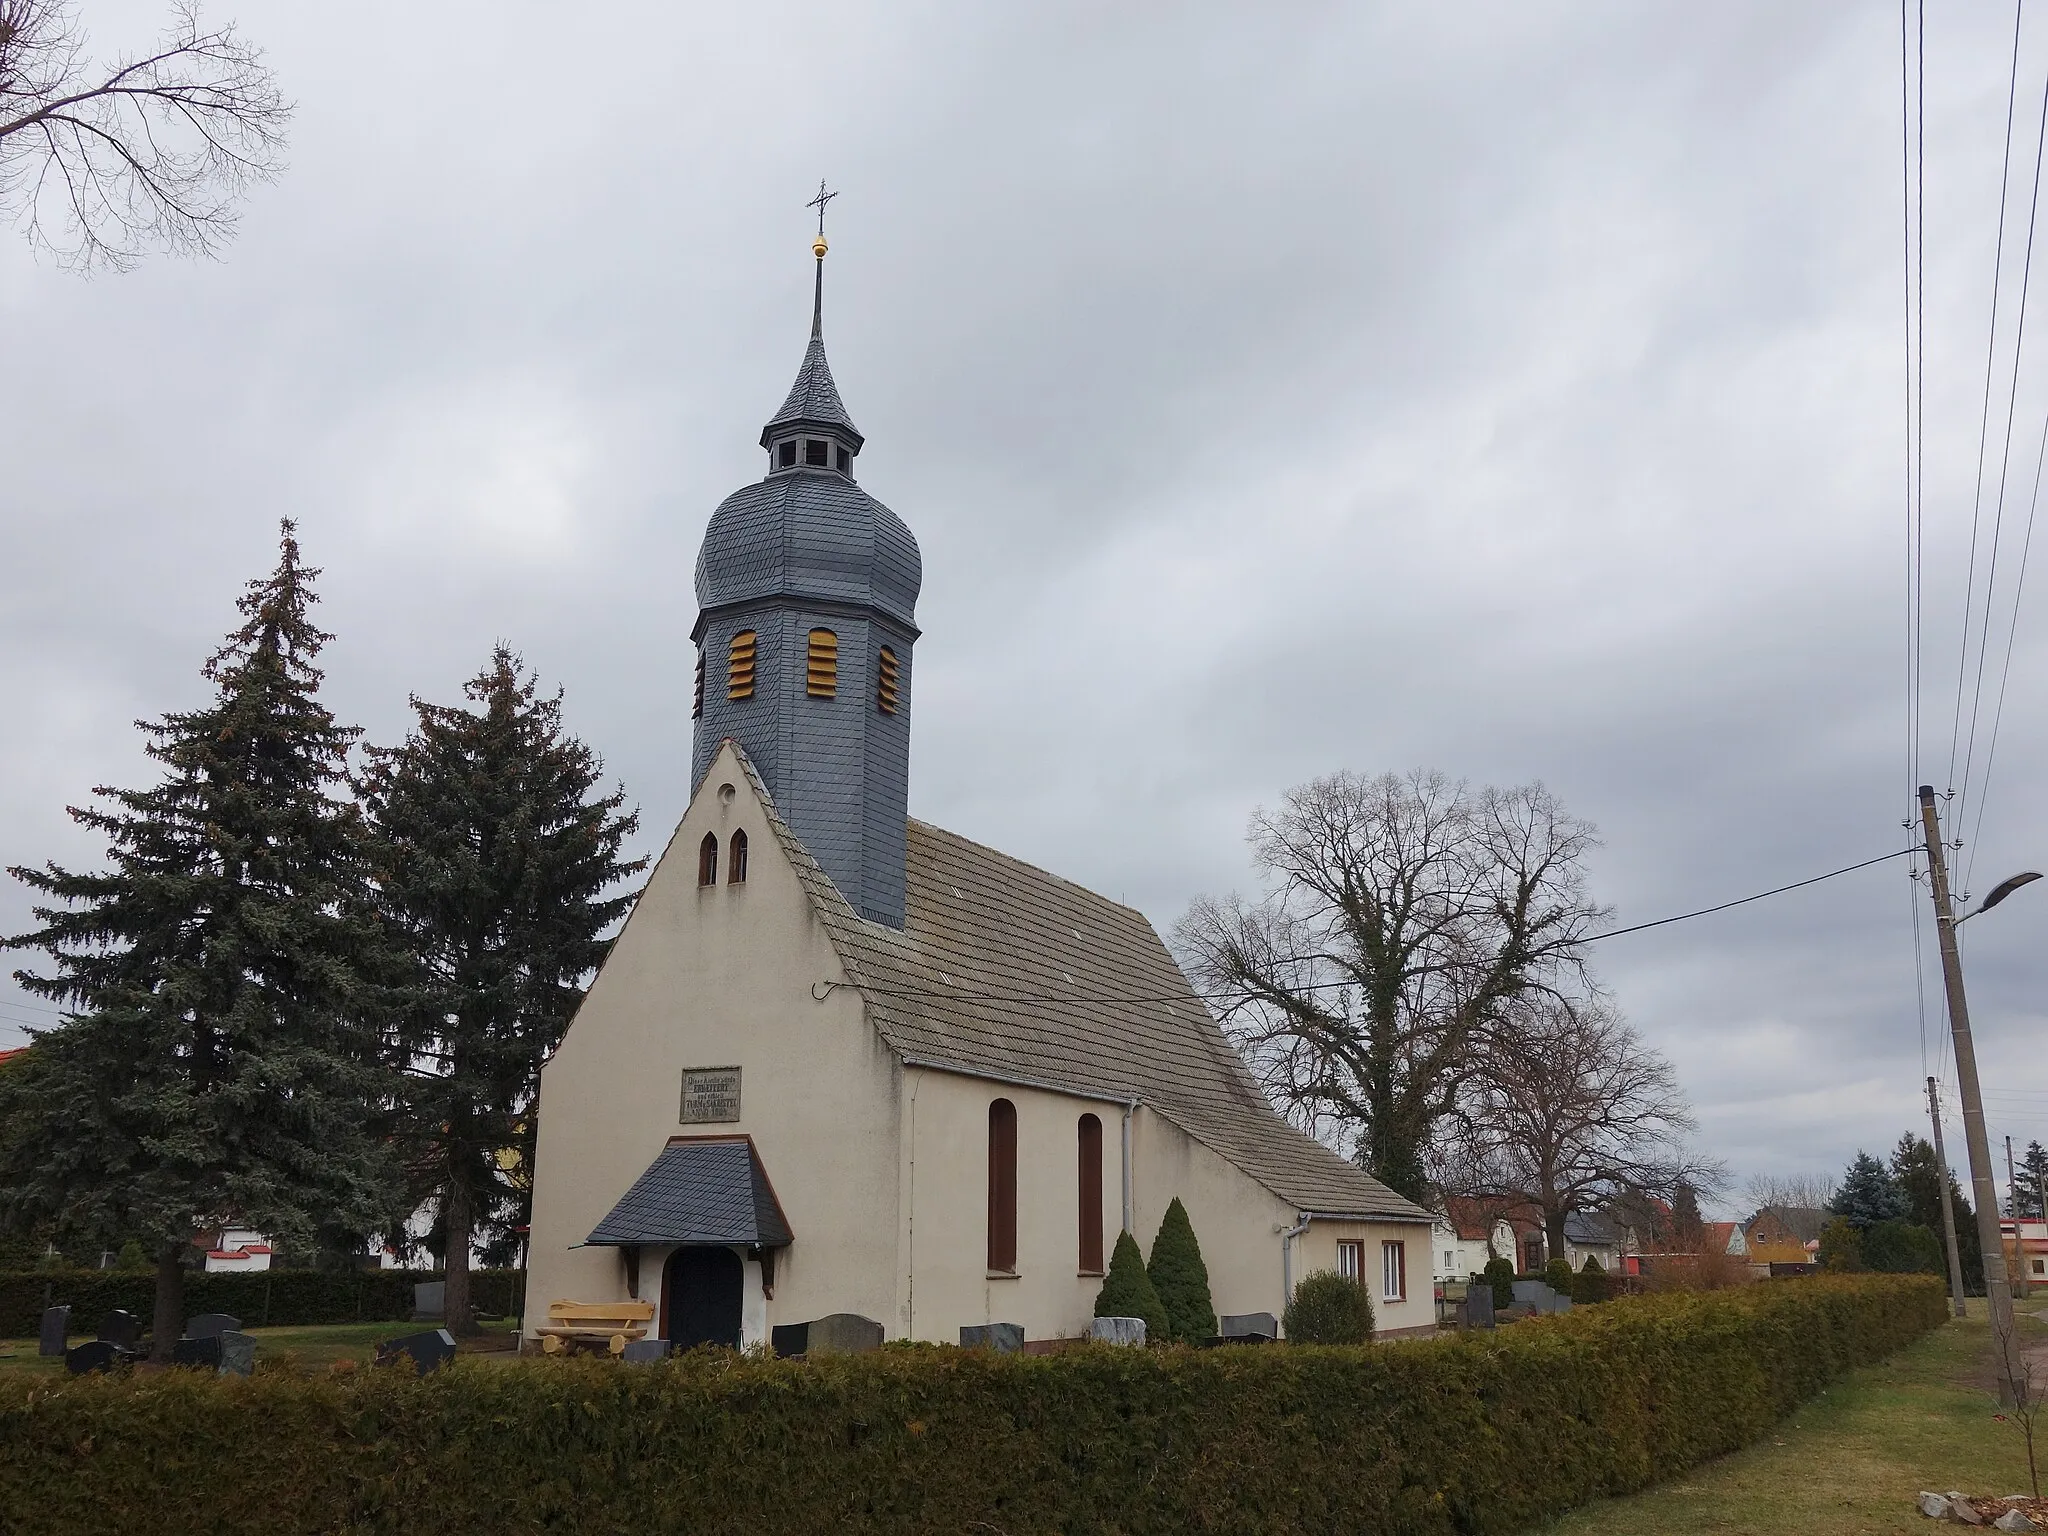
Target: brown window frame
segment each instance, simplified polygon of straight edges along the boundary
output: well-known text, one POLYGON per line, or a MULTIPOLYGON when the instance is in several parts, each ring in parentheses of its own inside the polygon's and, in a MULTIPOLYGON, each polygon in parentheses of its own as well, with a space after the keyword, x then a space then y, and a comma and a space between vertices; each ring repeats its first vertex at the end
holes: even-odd
POLYGON ((1104 1220, 1102 1175, 1103 1129, 1101 1119, 1092 1113, 1080 1115, 1077 1125, 1079 1227, 1078 1231, 1077 1268, 1080 1275, 1104 1274, 1104 1220))
POLYGON ((714 833, 707 832, 699 846, 698 884, 700 888, 717 885, 718 857, 718 841, 714 833))
POLYGON ((1365 1243, 1363 1239, 1340 1239, 1337 1243, 1337 1272, 1345 1278, 1351 1279, 1362 1286, 1365 1280, 1364 1261, 1365 1243), (1347 1270, 1347 1257, 1351 1263, 1347 1270))
POLYGON ((735 829, 728 841, 727 866, 727 884, 745 883, 747 879, 748 853, 748 839, 743 829, 735 829))
POLYGON ((1397 1302, 1407 1300, 1405 1240, 1383 1240, 1381 1244, 1382 1256, 1382 1300, 1397 1302), (1394 1280, 1398 1288, 1390 1288, 1387 1283, 1390 1278, 1394 1280))
POLYGON ((988 1116, 987 1269, 993 1273, 1014 1274, 1017 1268, 1017 1116, 1015 1104, 1003 1097, 990 1102, 988 1116))

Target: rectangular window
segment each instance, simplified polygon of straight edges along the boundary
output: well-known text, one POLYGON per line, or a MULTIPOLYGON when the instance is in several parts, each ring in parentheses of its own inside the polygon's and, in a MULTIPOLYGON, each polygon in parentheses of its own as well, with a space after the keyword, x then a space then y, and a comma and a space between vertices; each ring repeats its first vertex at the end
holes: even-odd
POLYGON ((778 457, 780 466, 785 468, 794 466, 796 462, 797 446, 793 440, 779 444, 778 457))
POLYGON ((1103 1129, 1101 1121, 1095 1114, 1084 1114, 1078 1120, 1078 1203, 1079 1209, 1078 1272, 1089 1275, 1102 1274, 1104 1269, 1103 1195, 1102 1182, 1103 1129))
POLYGON ((1385 1240, 1382 1244, 1383 1299, 1390 1301, 1404 1300, 1406 1292, 1405 1257, 1405 1242, 1385 1240))
POLYGON ((836 697, 837 659, 837 634, 827 629, 820 628, 810 631, 808 638, 806 670, 807 696, 830 699, 836 697))
POLYGON ((1004 1098, 990 1103, 988 1121, 987 1269, 999 1273, 1015 1273, 1017 1266, 1017 1125, 1015 1104, 1004 1098))
POLYGON ((1355 1240, 1340 1240, 1337 1245, 1337 1271, 1343 1277, 1362 1284, 1364 1243, 1355 1240))
POLYGON ((1447 1273, 1455 1273, 1456 1265, 1456 1258, 1455 1251, 1447 1250, 1444 1254, 1444 1268, 1447 1273))
POLYGON ((805 463, 826 468, 829 464, 829 444, 818 440, 805 440, 805 463))

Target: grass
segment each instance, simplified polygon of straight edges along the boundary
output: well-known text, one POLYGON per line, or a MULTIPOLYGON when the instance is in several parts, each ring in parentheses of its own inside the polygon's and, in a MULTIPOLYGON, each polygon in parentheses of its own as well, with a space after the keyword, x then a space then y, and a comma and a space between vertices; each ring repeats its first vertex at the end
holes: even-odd
MULTIPOLYGON (((1882 1364, 1853 1372, 1797 1411, 1763 1442, 1644 1493, 1585 1506, 1544 1529, 1554 1536, 1635 1536, 1642 1532, 1759 1536, 1846 1536, 1931 1530, 1913 1502, 1920 1489, 1996 1495, 2028 1490, 2025 1444, 2016 1425, 1998 1420, 1999 1407, 1989 1381, 1989 1326, 1980 1300, 1969 1319, 1948 1325, 1882 1364)), ((2030 1353, 2048 1339, 2048 1327, 2038 1312, 2022 1323, 2030 1353)))
MULTIPOLYGON (((244 1330, 258 1341, 258 1360, 291 1355, 303 1369, 321 1369, 343 1360, 369 1365, 376 1343, 435 1326, 397 1322, 379 1322, 297 1327, 251 1328, 244 1330)), ((61 1357, 39 1357, 35 1338, 0 1340, 0 1372, 62 1375, 65 1365, 61 1357)), ((513 1331, 511 1323, 483 1325, 487 1339, 513 1331)), ((506 1350, 485 1355, 492 1360, 512 1360, 513 1352, 506 1350)), ((78 1335, 69 1340, 73 1344, 84 1342, 90 1335, 78 1335)))

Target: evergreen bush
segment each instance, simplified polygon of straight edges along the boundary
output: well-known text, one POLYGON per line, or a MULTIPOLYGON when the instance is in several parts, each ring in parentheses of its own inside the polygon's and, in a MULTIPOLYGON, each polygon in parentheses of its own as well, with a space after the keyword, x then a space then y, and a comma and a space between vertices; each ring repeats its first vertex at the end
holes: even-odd
POLYGON ((1846 1370, 1880 1360, 1945 1320, 1943 1289, 1933 1277, 1875 1275, 1768 1282, 1727 1291, 1634 1298, 1489 1333, 1418 1341, 1398 1348, 1092 1349, 1028 1356, 925 1346, 804 1362, 703 1351, 651 1367, 597 1360, 458 1361, 421 1379, 405 1368, 313 1375, 261 1370, 248 1380, 184 1371, 83 1378, 0 1372, 0 1529, 69 1536, 144 1529, 152 1536, 271 1536, 280 1531, 376 1531, 381 1536, 442 1536, 455 1531, 685 1530, 709 1534, 1114 1530, 1133 1536, 1194 1531, 1344 1531, 1363 1536, 1484 1536, 1541 1528, 1567 1508, 1669 1479, 1756 1440, 1846 1370))
POLYGON ((1191 1222, 1179 1197, 1171 1200, 1155 1238, 1146 1270, 1167 1318, 1170 1339, 1177 1342, 1193 1342, 1215 1336, 1218 1325, 1209 1287, 1208 1275, 1191 1222))
POLYGON ((1838 1216, 1824 1228, 1819 1241, 1818 1257, 1820 1268, 1828 1272, 1845 1274, 1859 1272, 1864 1269, 1859 1233, 1847 1218, 1838 1216))
POLYGON ((1552 1290, 1561 1295, 1569 1297, 1573 1295, 1574 1273, 1567 1258, 1557 1257, 1549 1260, 1545 1267, 1543 1278, 1552 1290))
POLYGON ((1283 1316, 1283 1333, 1290 1344, 1359 1345, 1372 1342, 1375 1324, 1373 1308, 1366 1287, 1358 1281, 1327 1270, 1310 1274, 1298 1284, 1283 1316))
POLYGON ((1860 1235, 1860 1249, 1864 1267, 1874 1272, 1942 1274, 1944 1267, 1942 1245, 1934 1233, 1926 1227, 1906 1221, 1894 1220, 1874 1224, 1860 1235))
POLYGON ((1105 1278, 1096 1298, 1094 1316, 1140 1317, 1146 1322, 1148 1342, 1166 1342, 1171 1331, 1168 1315, 1148 1275, 1138 1246, 1130 1233, 1126 1231, 1119 1234, 1105 1278))
POLYGON ((1512 1260, 1497 1256, 1489 1259, 1483 1270, 1483 1279, 1492 1288, 1495 1307, 1502 1310, 1513 1303, 1513 1283, 1516 1277, 1512 1260))

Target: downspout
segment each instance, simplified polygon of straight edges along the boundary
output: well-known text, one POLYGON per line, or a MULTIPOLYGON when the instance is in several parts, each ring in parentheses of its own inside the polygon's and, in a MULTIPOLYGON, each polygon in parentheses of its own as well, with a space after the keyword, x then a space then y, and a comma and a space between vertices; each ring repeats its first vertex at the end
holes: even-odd
POLYGON ((1121 1131, 1122 1165, 1122 1232, 1134 1232, 1133 1159, 1133 1116, 1139 1101, 1133 1099, 1126 1102, 1123 1109, 1121 1131))
POLYGON ((1291 1228, 1277 1228, 1273 1229, 1281 1235, 1283 1275, 1283 1312, 1292 1299, 1291 1249, 1293 1240, 1308 1229, 1311 1219, 1307 1214, 1301 1214, 1297 1224, 1291 1228))

